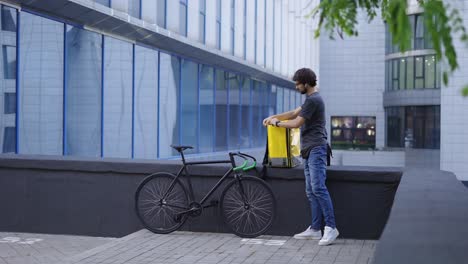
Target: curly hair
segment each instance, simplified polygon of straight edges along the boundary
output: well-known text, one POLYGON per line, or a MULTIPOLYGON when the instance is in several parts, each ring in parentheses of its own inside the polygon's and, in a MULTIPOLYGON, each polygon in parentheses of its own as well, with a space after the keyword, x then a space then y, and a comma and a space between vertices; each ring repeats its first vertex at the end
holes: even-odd
POLYGON ((302 68, 298 70, 297 70, 294 75, 292 79, 293 81, 298 82, 301 84, 308 84, 313 87, 317 86, 316 85, 317 80, 316 75, 311 69, 307 68, 302 68))

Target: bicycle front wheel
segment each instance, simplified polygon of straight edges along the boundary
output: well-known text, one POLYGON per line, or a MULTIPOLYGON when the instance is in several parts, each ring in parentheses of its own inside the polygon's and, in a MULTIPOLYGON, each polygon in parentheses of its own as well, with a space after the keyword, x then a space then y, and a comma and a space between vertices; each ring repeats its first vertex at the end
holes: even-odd
POLYGON ((169 173, 155 173, 145 178, 139 185, 135 195, 135 208, 137 216, 145 228, 155 233, 164 234, 177 230, 185 221, 188 215, 179 213, 189 209, 186 189, 174 175, 169 173))
POLYGON ((220 200, 220 208, 223 216, 223 220, 228 228, 235 234, 241 237, 245 237, 249 238, 256 237, 265 233, 274 221, 276 210, 276 201, 272 191, 265 181, 255 177, 243 176, 242 178, 236 179, 230 182, 222 192, 220 200))

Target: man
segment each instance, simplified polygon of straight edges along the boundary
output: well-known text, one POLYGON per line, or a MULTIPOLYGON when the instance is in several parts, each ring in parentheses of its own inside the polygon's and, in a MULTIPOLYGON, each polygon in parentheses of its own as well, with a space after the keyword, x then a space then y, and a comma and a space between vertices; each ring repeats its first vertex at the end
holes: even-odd
POLYGON ((295 235, 294 238, 299 239, 315 239, 319 240, 319 245, 330 245, 335 241, 339 234, 336 226, 333 205, 326 184, 327 134, 325 127, 325 106, 316 86, 316 75, 311 69, 303 68, 296 71, 293 78, 296 85, 296 89, 302 94, 306 94, 306 99, 303 105, 294 110, 271 116, 264 119, 263 126, 271 125, 288 128, 297 128, 301 127, 301 154, 305 162, 304 169, 306 189, 306 194, 309 200, 312 212, 312 224, 303 232, 295 235), (321 234, 322 222, 322 216, 325 221, 325 226, 323 236, 321 234), (289 120, 284 123, 283 120, 289 120))

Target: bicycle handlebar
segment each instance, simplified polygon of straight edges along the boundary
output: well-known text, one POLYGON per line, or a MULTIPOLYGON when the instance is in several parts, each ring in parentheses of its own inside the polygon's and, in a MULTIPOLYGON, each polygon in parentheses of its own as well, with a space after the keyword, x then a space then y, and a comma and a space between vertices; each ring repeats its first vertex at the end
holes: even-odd
POLYGON ((229 153, 231 160, 234 166, 235 166, 234 156, 238 156, 244 159, 244 161, 242 165, 237 167, 234 167, 233 170, 235 171, 244 170, 242 171, 247 171, 256 167, 256 160, 254 157, 244 153, 238 152, 236 153, 229 153), (251 165, 248 165, 248 160, 252 158, 253 162, 251 165))

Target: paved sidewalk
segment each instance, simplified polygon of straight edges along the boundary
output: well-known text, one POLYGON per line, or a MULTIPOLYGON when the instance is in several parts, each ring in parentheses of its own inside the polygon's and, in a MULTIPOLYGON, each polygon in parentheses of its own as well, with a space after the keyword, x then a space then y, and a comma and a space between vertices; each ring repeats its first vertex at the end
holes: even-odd
POLYGON ((262 236, 256 239, 243 239, 231 234, 177 232, 167 235, 156 235, 144 229, 123 238, 116 240, 73 257, 65 263, 98 264, 117 264, 121 263, 132 264, 167 264, 171 263, 186 264, 208 264, 223 263, 238 264, 243 263, 247 264, 264 263, 274 264, 291 263, 332 264, 366 264, 371 263, 377 241, 339 239, 336 244, 326 247, 317 246, 317 241, 307 240, 296 240, 291 237, 275 236, 262 236))
POLYGON ((22 233, 14 233, 0 232, 0 264, 40 264, 63 263, 65 259, 114 240, 114 238, 86 237, 84 236, 57 235, 22 233))

